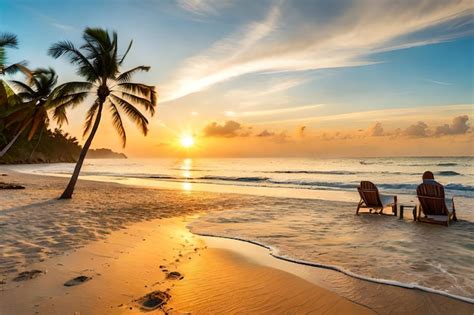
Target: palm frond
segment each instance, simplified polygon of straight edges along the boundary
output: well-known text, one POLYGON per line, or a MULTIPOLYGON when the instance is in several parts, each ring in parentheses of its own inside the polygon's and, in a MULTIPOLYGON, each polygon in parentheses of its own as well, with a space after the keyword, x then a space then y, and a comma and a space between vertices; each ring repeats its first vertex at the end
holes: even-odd
POLYGON ((155 87, 139 83, 123 82, 125 83, 120 83, 116 85, 126 92, 128 92, 149 98, 150 98, 151 103, 156 104, 156 94, 155 87))
POLYGON ((84 124, 83 137, 85 137, 89 132, 92 127, 94 118, 96 114, 99 104, 98 100, 96 100, 92 106, 89 109, 86 114, 86 119, 84 124))
POLYGON ((24 74, 28 76, 30 75, 30 73, 27 67, 26 68, 27 62, 25 61, 20 61, 22 62, 15 63, 4 67, 2 70, 3 73, 11 75, 16 73, 20 71, 24 73, 24 74))
POLYGON ((125 147, 126 145, 126 133, 124 128, 122 119, 118 110, 117 107, 113 101, 109 99, 111 115, 112 115, 112 122, 122 142, 122 146, 125 147))
POLYGON ((151 69, 150 68, 149 66, 139 66, 122 73, 117 77, 116 81, 121 82, 129 82, 134 74, 140 71, 143 71, 147 72, 151 69))
POLYGON ((27 121, 31 121, 31 117, 33 117, 34 113, 34 104, 30 103, 26 103, 21 106, 19 106, 11 109, 5 113, 2 113, 2 117, 7 117, 8 119, 6 121, 5 125, 8 127, 18 123, 23 124, 27 121))
POLYGON ((98 79, 99 76, 96 70, 87 58, 69 41, 61 41, 56 43, 51 46, 48 52, 49 55, 56 59, 64 55, 68 56, 72 64, 78 65, 78 69, 77 73, 82 76, 84 76, 87 80, 92 82, 98 79))
POLYGON ((66 111, 67 107, 62 105, 54 108, 53 113, 53 119, 55 120, 59 127, 60 127, 64 124, 68 124, 68 120, 66 111))
POLYGON ((68 82, 60 85, 53 90, 51 94, 52 94, 54 98, 56 98, 69 95, 70 94, 86 92, 90 91, 94 85, 90 82, 72 81, 73 82, 68 82))
POLYGON ((5 48, 17 48, 18 42, 17 37, 15 34, 9 33, 0 33, 0 47, 5 48))
POLYGON ((19 99, 23 102, 29 102, 34 100, 34 94, 33 94, 26 92, 20 92, 16 95, 18 99, 19 99))
POLYGON ((111 94, 110 97, 116 105, 117 104, 127 115, 141 130, 144 135, 147 135, 148 129, 148 121, 146 117, 135 107, 127 101, 115 95, 111 94))
POLYGON ((147 112, 148 111, 153 116, 155 112, 155 106, 149 99, 137 96, 136 95, 125 92, 121 92, 123 98, 130 102, 143 106, 147 112))
POLYGON ((43 126, 48 121, 47 114, 44 110, 38 110, 33 117, 31 128, 28 134, 28 140, 31 140, 34 135, 38 129, 38 128, 43 126))
POLYGON ((73 108, 83 102, 87 97, 89 93, 87 92, 77 92, 79 93, 72 94, 58 98, 53 99, 48 101, 48 103, 46 107, 47 109, 52 108, 53 110, 53 118, 59 126, 62 126, 65 122, 67 125, 68 121, 66 111, 69 108, 73 108))
POLYGON ((133 40, 131 40, 129 44, 127 49, 122 57, 119 62, 119 65, 123 65, 121 64, 123 63, 131 48, 133 44, 133 40))
POLYGON ((27 93, 32 95, 35 94, 35 91, 28 85, 20 81, 16 80, 11 80, 10 82, 18 89, 20 93, 23 92, 27 93))

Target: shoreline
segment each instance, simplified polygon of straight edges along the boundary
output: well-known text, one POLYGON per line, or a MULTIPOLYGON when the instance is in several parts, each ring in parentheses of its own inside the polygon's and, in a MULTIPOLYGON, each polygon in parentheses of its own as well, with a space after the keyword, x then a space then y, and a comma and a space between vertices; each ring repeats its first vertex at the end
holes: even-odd
POLYGON ((423 292, 440 295, 445 297, 474 305, 474 298, 472 298, 451 294, 447 292, 426 287, 414 284, 406 283, 388 279, 378 279, 354 273, 339 266, 324 264, 312 261, 308 261, 279 255, 277 249, 255 241, 242 238, 230 237, 226 237, 226 236, 192 232, 193 234, 208 238, 217 238, 247 243, 260 247, 268 251, 268 254, 273 258, 295 264, 316 268, 329 270, 343 274, 346 276, 363 281, 390 286, 406 289, 422 291, 423 292))
POLYGON ((114 232, 104 241, 97 241, 47 260, 29 265, 29 270, 38 270, 44 273, 34 279, 18 282, 9 279, 0 288, 0 314, 47 314, 52 313, 135 314, 147 311, 140 302, 141 298, 153 292, 166 292, 170 298, 163 306, 155 309, 166 314, 179 314, 190 311, 194 314, 219 313, 228 309, 241 312, 251 309, 259 309, 264 313, 280 313, 292 309, 297 313, 317 310, 326 311, 331 314, 341 314, 349 312, 355 314, 374 314, 369 308, 352 302, 330 291, 317 286, 301 278, 284 271, 260 265, 243 257, 234 251, 208 246, 204 240, 186 230, 185 226, 189 219, 178 217, 170 219, 160 219, 133 224, 126 229, 114 232), (89 281, 70 287, 64 284, 78 276, 91 277, 89 281), (179 273, 180 278, 169 277, 174 273, 179 273), (273 300, 270 304, 267 299, 273 300))
MULTIPOLYGON (((194 234, 192 238, 198 238, 204 241, 211 250, 220 249, 224 251, 217 251, 212 259, 221 259, 218 257, 226 257, 228 251, 232 252, 231 258, 225 263, 236 262, 234 268, 238 271, 243 269, 241 260, 243 259, 247 262, 251 261, 253 264, 250 269, 265 266, 265 274, 273 275, 267 279, 277 280, 283 278, 294 284, 296 288, 306 287, 306 282, 311 282, 314 287, 307 287, 318 291, 318 294, 334 294, 345 301, 352 301, 351 308, 355 306, 354 311, 360 310, 364 313, 367 309, 357 309, 357 305, 363 305, 369 309, 376 310, 383 305, 388 303, 393 310, 400 310, 401 305, 394 305, 393 300, 394 296, 401 301, 404 301, 403 309, 411 309, 424 310, 428 313, 434 310, 438 312, 454 308, 461 313, 468 313, 473 311, 474 307, 470 304, 465 303, 446 297, 424 292, 416 292, 416 290, 389 287, 384 285, 369 283, 340 274, 334 271, 324 270, 317 268, 305 266, 298 266, 293 262, 287 262, 284 266, 278 262, 276 257, 271 257, 266 250, 259 248, 260 253, 256 253, 256 250, 249 249, 250 256, 245 257, 246 255, 240 248, 245 247, 240 241, 236 241, 223 247, 223 242, 215 241, 194 234), (293 274, 300 280, 291 279, 287 279, 287 276, 279 273, 274 274, 275 269, 279 269, 286 274, 293 274), (369 298, 357 294, 360 290, 368 292, 369 298), (266 255, 268 258, 261 258, 266 255)), ((43 257, 44 261, 38 264, 48 263, 57 259, 67 259, 68 255, 80 255, 77 257, 84 257, 87 253, 86 248, 97 246, 102 250, 109 249, 113 245, 103 245, 113 240, 115 233, 129 233, 134 230, 133 225, 138 224, 150 224, 165 225, 166 220, 182 220, 183 216, 187 217, 192 219, 204 212, 215 210, 199 208, 208 206, 205 202, 197 204, 199 205, 189 212, 181 213, 178 211, 170 211, 170 218, 174 217, 174 219, 167 219, 167 215, 160 214, 162 218, 153 218, 153 216, 145 216, 136 222, 120 221, 118 229, 109 233, 104 233, 102 238, 97 239, 83 243, 79 242, 72 245, 79 245, 79 247, 69 249, 57 255, 43 257)), ((82 180, 78 190, 77 204, 84 202, 83 198, 88 194, 84 189, 94 189, 105 192, 108 190, 119 189, 123 188, 122 185, 101 183, 102 187, 95 187, 99 182, 90 182, 86 184, 82 180)), ((28 182, 36 183, 33 181, 47 182, 48 178, 51 183, 64 181, 64 179, 52 179, 47 176, 12 174, 11 178, 5 178, 9 182, 12 178, 16 182, 23 180, 22 184, 26 184, 28 189, 28 182)), ((175 194, 185 198, 192 198, 184 192, 176 192, 158 189, 154 189, 153 193, 161 198, 167 194, 175 194)), ((230 203, 243 201, 246 199, 241 195, 236 196, 231 196, 222 204, 217 208, 225 208, 230 203)), ((185 309, 192 304, 184 298, 179 298, 181 293, 172 296, 182 301, 170 302, 170 305, 179 305, 185 309)), ((0 297, 0 301, 5 299, 5 293, 10 289, 17 291, 20 296, 24 295, 24 291, 9 287, 9 283, 2 285, 2 294, 0 297)), ((264 296, 260 296, 258 300, 252 299, 252 301, 255 305, 263 303, 266 299, 264 296)), ((40 278, 27 281, 21 284, 27 287, 40 279, 40 278)), ((198 264, 198 268, 203 268, 203 273, 212 273, 212 270, 207 269, 202 264, 198 264)), ((164 240, 161 236, 159 244, 168 246, 171 240, 164 240)), ((205 281, 209 281, 209 279, 196 279, 198 285, 203 285, 205 281)), ((261 288, 261 283, 252 282, 250 287, 255 286, 260 288, 265 291, 265 288, 261 288)), ((143 205, 143 198, 137 201, 137 205, 141 204, 143 208, 148 205, 148 201, 143 205)), ((124 186, 136 192, 143 190, 139 188, 124 186)), ((51 289, 52 283, 48 281, 45 285, 46 289, 51 289)), ((48 274, 55 270, 56 266, 48 265, 50 270, 48 274)), ((220 289, 216 283, 217 287, 209 288, 209 290, 222 290, 222 283, 220 289)), ((132 263, 130 260, 125 260, 119 257, 118 261, 132 263)), ((25 266, 32 267, 38 263, 26 263, 25 266)), ((136 255, 140 254, 149 249, 142 248, 136 255)), ((153 228, 151 228, 143 234, 149 233, 152 234, 153 228)), ((180 292, 185 292, 189 289, 182 287, 180 292)), ((212 301, 208 301, 203 297, 209 307, 212 301)), ((107 285, 107 281, 103 280, 101 285, 107 285)), ((84 289, 88 284, 82 284, 76 288, 84 286, 84 289)), ((91 264, 97 269, 97 262, 91 264)), ((168 204, 167 207, 174 207, 174 204, 168 204)), ((104 202, 105 209, 110 209, 105 206, 107 206, 107 202, 104 202)), ((294 301, 301 301, 296 296, 294 301)), ((316 303, 311 306, 317 308, 316 303)), ((151 269, 145 268, 148 273, 151 269)), ((36 291, 30 288, 31 293, 36 291)), ((292 303, 290 300, 284 303, 292 303)), ((75 199, 69 204, 73 204, 75 199)), ((140 243, 141 239, 136 239, 140 243)), ((383 309, 387 309, 386 304, 383 309)), ((209 196, 205 198, 214 198, 209 196)), ((272 292, 266 292, 267 295, 272 292)), ((201 192, 197 195, 201 196, 201 192)), ((186 233, 190 233, 188 229, 186 233)))

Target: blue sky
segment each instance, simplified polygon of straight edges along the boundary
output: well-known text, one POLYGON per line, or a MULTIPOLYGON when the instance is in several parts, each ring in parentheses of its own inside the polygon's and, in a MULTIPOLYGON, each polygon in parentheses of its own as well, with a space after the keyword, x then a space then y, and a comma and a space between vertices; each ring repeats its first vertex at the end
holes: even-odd
MULTIPOLYGON (((135 40, 125 68, 140 64, 151 65, 152 71, 137 78, 156 85, 161 97, 160 109, 150 125, 158 137, 164 125, 178 132, 187 128, 195 135, 207 124, 231 119, 249 127, 260 126, 284 132, 303 124, 315 130, 339 128, 366 128, 377 121, 386 120, 388 126, 398 125, 399 116, 391 121, 373 114, 369 119, 353 119, 358 113, 389 110, 418 108, 422 114, 424 106, 429 109, 424 120, 449 123, 456 115, 473 115, 473 4, 469 1, 428 1, 420 2, 368 1, 233 1, 229 0, 123 1, 16 1, 0 0, 0 30, 18 34, 20 49, 7 51, 10 61, 27 59, 31 67, 51 65, 56 69, 62 81, 76 78, 73 68, 64 60, 55 60, 45 54, 52 42, 67 39, 79 45, 82 31, 86 26, 98 26, 117 31, 124 48, 130 39, 135 40), (355 114, 341 120, 326 117, 351 113, 355 114)), ((72 111, 71 132, 79 134, 85 108, 72 111)), ((412 111, 407 110, 406 124, 414 123, 412 111)))

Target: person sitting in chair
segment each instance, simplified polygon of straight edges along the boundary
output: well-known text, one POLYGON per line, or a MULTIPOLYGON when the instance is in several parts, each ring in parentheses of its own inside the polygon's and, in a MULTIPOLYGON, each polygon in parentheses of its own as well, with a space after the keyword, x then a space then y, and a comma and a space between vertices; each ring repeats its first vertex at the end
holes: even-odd
POLYGON ((434 178, 434 174, 430 171, 425 171, 422 176, 422 179, 423 183, 431 184, 435 185, 439 185, 443 186, 441 184, 437 182, 434 178))
MULTIPOLYGON (((443 185, 436 181, 434 177, 434 174, 430 171, 425 171, 422 176, 422 179, 423 183, 427 184, 436 185, 443 187, 443 185)), ((453 210, 453 220, 456 221, 457 221, 456 213, 454 209, 453 210)))

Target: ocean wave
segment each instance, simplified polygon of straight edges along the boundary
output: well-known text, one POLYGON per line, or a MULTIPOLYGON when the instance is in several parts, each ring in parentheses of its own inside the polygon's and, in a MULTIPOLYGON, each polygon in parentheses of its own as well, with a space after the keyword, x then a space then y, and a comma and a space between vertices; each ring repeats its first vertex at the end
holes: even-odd
POLYGON ((260 242, 239 237, 225 236, 207 233, 194 232, 191 228, 191 233, 201 236, 227 239, 245 242, 267 249, 272 257, 292 263, 313 267, 331 270, 341 273, 353 278, 374 283, 410 289, 414 289, 447 297, 472 304, 474 304, 474 298, 467 297, 453 294, 448 292, 427 287, 414 283, 406 283, 390 279, 374 278, 353 272, 342 267, 335 265, 325 264, 312 261, 308 261, 290 257, 285 255, 280 255, 278 249, 260 242))
POLYGON ((343 189, 345 188, 350 189, 354 189, 356 188, 358 184, 354 183, 329 182, 318 181, 314 181, 292 180, 269 180, 267 181, 274 184, 287 185, 307 186, 311 186, 326 187, 343 189))
POLYGON ((459 164, 455 163, 439 163, 435 165, 439 166, 456 166, 459 164))
MULTIPOLYGON (((340 170, 330 171, 306 170, 283 170, 279 171, 268 171, 263 173, 280 174, 298 174, 331 175, 351 175, 374 174, 400 175, 417 176, 421 176, 421 173, 413 172, 388 171, 344 171, 340 170)), ((459 173, 454 171, 440 171, 435 173, 440 176, 463 176, 459 173)))
POLYGON ((364 161, 360 161, 358 162, 362 165, 377 165, 375 164, 390 165, 395 163, 392 161, 376 161, 372 162, 364 161))
MULTIPOLYGON (((303 189, 355 191, 359 183, 352 180, 346 182, 326 180, 320 180, 310 178, 306 179, 278 179, 270 177, 260 176, 228 176, 210 175, 191 177, 187 177, 163 174, 129 173, 119 173, 91 171, 85 171, 82 176, 105 176, 125 178, 144 178, 157 180, 182 182, 183 181, 188 181, 196 183, 210 183, 219 185, 241 185, 261 187, 285 187, 303 189)), ((419 183, 391 183, 384 179, 379 179, 378 187, 381 191, 385 191, 391 193, 405 193, 414 194, 419 183), (386 182, 379 183, 383 180, 386 182)), ((447 192, 461 196, 468 197, 474 197, 474 186, 465 184, 454 183, 450 183, 444 186, 447 192)), ((361 173, 347 171, 325 171, 281 170, 272 173, 290 174, 346 174, 361 175, 361 173)), ((440 171, 435 175, 448 177, 463 176, 455 171, 440 171)), ((378 174, 395 175, 420 175, 416 174, 385 171, 382 171, 378 174)), ((71 173, 61 170, 53 173, 64 175, 71 173)), ((364 177, 371 178, 370 174, 375 174, 366 172, 364 177)))
POLYGON ((218 180, 227 181, 246 182, 264 182, 269 180, 269 178, 267 177, 242 177, 222 176, 201 176, 203 177, 198 177, 194 179, 203 180, 218 180))
POLYGON ((338 175, 356 175, 361 173, 362 172, 342 171, 325 171, 305 170, 287 170, 283 171, 272 171, 267 173, 280 174, 319 174, 338 175))
POLYGON ((435 173, 438 175, 443 176, 459 176, 463 175, 459 173, 454 171, 440 171, 435 173))
MULTIPOLYGON (((359 183, 326 182, 318 181, 311 181, 291 180, 285 181, 271 180, 267 181, 274 184, 286 185, 309 186, 322 187, 336 189, 351 190, 355 190, 359 183)), ((392 184, 390 183, 386 183, 384 184, 377 184, 377 187, 382 190, 394 191, 401 190, 407 191, 411 191, 415 192, 419 184, 401 183, 392 184)), ((444 186, 446 190, 469 192, 474 192, 474 186, 469 185, 457 184, 450 183, 444 186)))
POLYGON ((457 184, 451 183, 446 185, 445 184, 445 188, 449 190, 466 191, 470 192, 474 192, 474 186, 470 185, 457 184))
MULTIPOLYGON (((165 175, 151 175, 146 177, 146 178, 177 181, 190 181, 198 183, 200 182, 205 183, 211 181, 215 184, 219 184, 219 182, 232 184, 231 182, 239 183, 249 185, 255 185, 269 187, 276 185, 297 187, 306 189, 337 190, 355 191, 359 183, 351 182, 337 182, 325 181, 303 180, 279 180, 266 177, 258 177, 260 176, 248 177, 219 176, 209 175, 198 177, 176 177, 165 175)), ((415 192, 419 184, 420 183, 378 183, 377 186, 381 190, 396 192, 396 191, 415 192)), ((474 193, 474 186, 460 184, 450 183, 444 186, 447 191, 454 191, 459 192, 474 193)), ((455 175, 447 175, 451 177, 455 175)))
POLYGON ((180 168, 170 168, 170 170, 186 171, 190 171, 190 172, 194 171, 198 172, 211 171, 213 170, 207 169, 190 168, 182 167, 178 167, 180 168))
POLYGON ((151 176, 147 176, 146 178, 157 179, 179 179, 181 178, 165 175, 149 175, 151 176))

